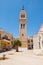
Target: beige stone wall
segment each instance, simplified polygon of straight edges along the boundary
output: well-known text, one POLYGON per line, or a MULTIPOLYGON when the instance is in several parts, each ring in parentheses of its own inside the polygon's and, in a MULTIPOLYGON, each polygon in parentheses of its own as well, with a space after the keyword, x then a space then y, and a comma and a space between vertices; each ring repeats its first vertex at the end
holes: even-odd
POLYGON ((20 47, 24 48, 28 48, 28 41, 27 37, 24 41, 20 38, 17 39, 20 40, 22 44, 22 46, 20 47))
POLYGON ((27 48, 28 48, 28 42, 26 41, 22 41, 22 46, 20 47, 27 48))

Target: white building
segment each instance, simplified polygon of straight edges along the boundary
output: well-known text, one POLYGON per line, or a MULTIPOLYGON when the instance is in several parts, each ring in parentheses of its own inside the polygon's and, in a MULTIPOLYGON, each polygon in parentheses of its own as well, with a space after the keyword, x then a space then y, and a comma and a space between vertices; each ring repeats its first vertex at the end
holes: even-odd
POLYGON ((39 53, 41 52, 42 54, 43 50, 43 24, 42 24, 39 30, 36 35, 33 36, 33 48, 35 52, 39 53), (38 51, 39 51, 40 52, 38 52, 38 51))

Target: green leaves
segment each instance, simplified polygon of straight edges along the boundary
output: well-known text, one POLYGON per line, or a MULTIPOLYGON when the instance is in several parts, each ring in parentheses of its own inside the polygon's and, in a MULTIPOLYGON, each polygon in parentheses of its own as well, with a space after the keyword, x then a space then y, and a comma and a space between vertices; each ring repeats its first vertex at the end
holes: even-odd
POLYGON ((19 40, 15 40, 14 43, 15 46, 21 46, 21 41, 19 40))

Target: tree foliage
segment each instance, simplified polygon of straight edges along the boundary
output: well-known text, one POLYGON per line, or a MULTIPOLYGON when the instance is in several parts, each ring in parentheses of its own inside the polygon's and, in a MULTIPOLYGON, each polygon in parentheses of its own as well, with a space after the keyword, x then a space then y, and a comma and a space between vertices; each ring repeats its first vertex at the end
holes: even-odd
POLYGON ((21 46, 21 41, 19 40, 15 40, 14 43, 15 46, 21 46))

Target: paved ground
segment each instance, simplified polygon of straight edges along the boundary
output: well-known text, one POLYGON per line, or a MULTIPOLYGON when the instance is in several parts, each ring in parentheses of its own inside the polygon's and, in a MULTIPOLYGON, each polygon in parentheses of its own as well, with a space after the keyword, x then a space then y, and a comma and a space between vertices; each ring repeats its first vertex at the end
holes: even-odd
POLYGON ((34 55, 32 50, 25 51, 23 52, 18 52, 18 53, 13 50, 12 51, 4 52, 5 53, 0 53, 0 57, 4 54, 6 54, 6 57, 10 58, 5 60, 0 60, 0 65, 43 65, 43 56, 40 56, 34 55))

